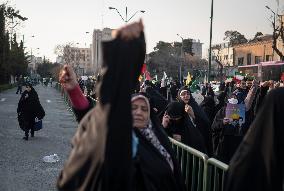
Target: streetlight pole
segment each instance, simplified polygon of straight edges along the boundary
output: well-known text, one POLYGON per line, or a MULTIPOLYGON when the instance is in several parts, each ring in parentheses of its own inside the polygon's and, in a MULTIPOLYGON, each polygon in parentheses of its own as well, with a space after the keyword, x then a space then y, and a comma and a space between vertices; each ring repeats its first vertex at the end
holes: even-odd
MULTIPOLYGON (((31 49, 31 62, 32 66, 33 66, 33 59, 32 50, 32 46, 31 49)), ((32 67, 31 72, 31 76, 32 75, 33 69, 34 67, 32 67)), ((30 37, 34 38, 36 36, 33 35, 30 37)))
POLYGON ((208 62, 209 60, 208 69, 208 73, 207 80, 208 84, 210 81, 211 67, 212 55, 211 57, 212 52, 211 54, 212 49, 211 51, 212 47, 212 31, 213 17, 214 1, 215 0, 212 0, 211 5, 211 10, 210 25, 210 36, 209 51, 209 57, 208 62))
POLYGON ((181 85, 183 81, 182 80, 182 62, 184 57, 183 44, 184 38, 180 35, 178 34, 176 35, 180 37, 182 42, 181 51, 181 61, 179 67, 179 73, 180 79, 180 83, 181 85))
POLYGON ((126 10, 125 14, 125 18, 123 18, 123 17, 120 13, 117 8, 113 7, 109 7, 110 10, 116 10, 116 11, 124 22, 127 24, 138 12, 145 13, 145 11, 143 10, 136 11, 128 20, 128 11, 127 6, 125 10, 126 10))

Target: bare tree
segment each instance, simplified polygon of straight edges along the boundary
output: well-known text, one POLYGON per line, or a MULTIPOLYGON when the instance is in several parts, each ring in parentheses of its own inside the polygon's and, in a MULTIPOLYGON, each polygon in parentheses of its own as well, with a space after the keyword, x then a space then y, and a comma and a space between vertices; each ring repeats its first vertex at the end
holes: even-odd
MULTIPOLYGON (((283 22, 282 17, 281 15, 277 15, 277 21, 276 20, 275 18, 271 21, 273 29, 273 43, 272 47, 274 51, 278 54, 281 60, 284 61, 284 57, 283 52, 280 51, 277 46, 277 42, 279 38, 281 38, 283 43, 284 43, 284 26, 283 22), (276 22, 278 21, 278 25, 276 22)), ((276 17, 276 15, 273 16, 276 17)))
POLYGON ((80 59, 82 56, 78 50, 75 46, 74 43, 67 43, 65 44, 57 45, 54 50, 54 53, 58 56, 62 57, 65 64, 70 65, 75 65, 78 61, 79 63, 80 59))

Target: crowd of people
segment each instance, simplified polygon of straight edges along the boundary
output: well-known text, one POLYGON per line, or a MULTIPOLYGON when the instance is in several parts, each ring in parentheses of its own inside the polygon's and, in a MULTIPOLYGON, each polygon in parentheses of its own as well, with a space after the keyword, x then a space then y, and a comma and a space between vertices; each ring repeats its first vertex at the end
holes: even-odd
MULTIPOLYGON (((281 120, 283 113, 283 84, 267 81, 260 83, 255 80, 246 79, 220 83, 219 91, 215 92, 209 83, 197 88, 202 96, 202 102, 197 101, 193 93, 193 88, 191 84, 183 85, 173 82, 167 87, 162 83, 158 85, 147 81, 141 84, 138 80, 145 57, 145 42, 142 21, 120 28, 114 35, 114 40, 102 43, 103 55, 102 76, 95 83, 90 79, 84 84, 76 75, 71 66, 65 65, 59 76, 59 80, 68 94, 79 125, 76 133, 72 140, 72 150, 58 178, 57 186, 59 190, 137 190, 150 191, 159 190, 180 191, 185 190, 185 181, 180 171, 180 167, 168 137, 170 137, 223 162, 229 164, 229 169, 225 186, 226 190, 283 190, 283 184, 283 130, 281 120), (92 95, 97 101, 95 107, 87 95, 92 95), (84 96, 84 86, 89 89, 84 96), (271 178, 276 174, 278 178, 271 178)), ((31 113, 26 106, 28 102, 39 103, 37 95, 31 86, 27 86, 27 90, 23 93, 19 103, 18 114, 31 113)), ((33 137, 32 125, 35 116, 42 118, 45 112, 38 112, 38 105, 32 115, 24 117, 29 123, 25 131, 25 139, 28 139, 29 129, 33 137)))

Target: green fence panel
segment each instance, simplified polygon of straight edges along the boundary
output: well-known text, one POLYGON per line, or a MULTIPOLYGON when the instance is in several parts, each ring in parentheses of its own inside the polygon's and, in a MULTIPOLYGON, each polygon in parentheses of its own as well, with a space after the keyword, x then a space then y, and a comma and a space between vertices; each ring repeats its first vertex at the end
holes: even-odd
POLYGON ((228 165, 217 160, 213 158, 210 158, 205 154, 197 150, 187 146, 171 138, 170 139, 171 142, 181 168, 182 175, 185 179, 186 191, 223 191, 223 189, 225 174, 228 168, 228 165))
POLYGON ((204 185, 203 181, 205 164, 206 164, 206 160, 208 159, 207 155, 197 150, 187 146, 171 138, 170 139, 172 145, 177 157, 177 159, 181 167, 181 171, 182 175, 185 180, 186 188, 187 191, 203 191, 204 185))
POLYGON ((206 183, 205 187, 205 191, 223 191, 224 189, 224 185, 225 173, 228 169, 228 165, 224 163, 213 158, 211 158, 207 160, 207 165, 206 163, 207 168, 205 176, 206 183))

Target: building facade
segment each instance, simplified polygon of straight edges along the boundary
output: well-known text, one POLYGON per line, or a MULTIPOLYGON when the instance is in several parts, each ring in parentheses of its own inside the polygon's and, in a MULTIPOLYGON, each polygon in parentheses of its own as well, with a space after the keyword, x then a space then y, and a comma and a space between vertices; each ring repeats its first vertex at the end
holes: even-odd
POLYGON ((224 67, 229 67, 234 65, 234 51, 233 47, 231 47, 230 48, 229 43, 224 43, 220 44, 217 44, 212 46, 212 61, 216 62, 220 62, 224 67))
POLYGON ((43 63, 43 61, 42 57, 37 57, 33 55, 32 55, 28 57, 29 64, 28 65, 29 70, 36 71, 38 67, 38 65, 43 63))
POLYGON ((200 40, 194 40, 193 38, 192 43, 192 51, 194 54, 194 56, 196 56, 201 59, 202 57, 202 42, 201 44, 200 40))
POLYGON ((92 72, 97 75, 100 71, 102 60, 102 52, 101 45, 102 41, 107 41, 112 39, 111 32, 112 34, 112 29, 108 28, 105 28, 102 30, 95 29, 93 32, 92 45, 92 58, 91 63, 92 72))
POLYGON ((252 40, 247 43, 234 46, 234 62, 236 66, 240 66, 247 65, 257 64, 261 62, 272 61, 276 59, 274 55, 274 52, 272 46, 273 42, 273 38, 272 35, 266 35, 258 37, 256 39, 252 40))
POLYGON ((91 72, 92 68, 91 59, 91 48, 86 48, 70 47, 68 46, 64 48, 64 59, 74 68, 77 75, 80 76, 85 75, 91 72))

